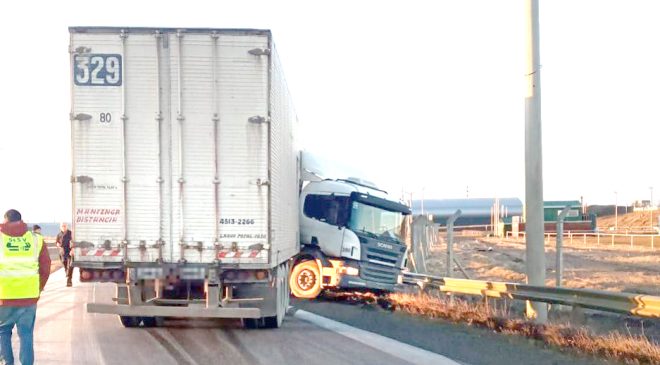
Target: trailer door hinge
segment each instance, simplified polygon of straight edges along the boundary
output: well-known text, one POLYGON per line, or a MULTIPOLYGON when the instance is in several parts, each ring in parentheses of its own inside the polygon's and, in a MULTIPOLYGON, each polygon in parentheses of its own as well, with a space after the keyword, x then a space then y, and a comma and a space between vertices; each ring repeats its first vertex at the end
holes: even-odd
POLYGON ((72 112, 70 115, 70 120, 87 121, 91 120, 92 118, 92 116, 90 114, 82 113, 75 114, 75 116, 72 112))
MULTIPOLYGON (((80 46, 73 49, 73 53, 80 55, 88 54, 92 52, 91 48, 82 46, 80 46)), ((71 49, 70 47, 70 51, 71 53, 71 49)))
POLYGON ((253 116, 248 119, 248 122, 255 124, 270 123, 270 117, 258 116, 253 116))
POLYGON ((271 50, 267 48, 264 49, 260 48, 255 48, 248 51, 248 53, 252 55, 259 56, 265 55, 269 55, 271 54, 271 50))
POLYGON ((89 183, 93 182, 93 178, 89 176, 80 175, 78 176, 71 176, 70 182, 73 183, 89 183))

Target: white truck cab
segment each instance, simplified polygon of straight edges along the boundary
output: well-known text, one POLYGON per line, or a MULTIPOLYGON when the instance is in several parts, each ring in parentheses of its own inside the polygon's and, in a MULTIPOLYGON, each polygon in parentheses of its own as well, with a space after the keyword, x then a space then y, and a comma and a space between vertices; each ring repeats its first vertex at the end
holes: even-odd
POLYGON ((301 252, 294 260, 290 281, 292 293, 299 298, 314 298, 324 289, 362 289, 376 291, 391 291, 397 283, 402 269, 404 268, 407 248, 402 237, 402 227, 405 215, 410 214, 409 207, 390 198, 387 193, 371 183, 354 178, 347 179, 311 181, 302 190, 300 198, 300 232, 301 252))

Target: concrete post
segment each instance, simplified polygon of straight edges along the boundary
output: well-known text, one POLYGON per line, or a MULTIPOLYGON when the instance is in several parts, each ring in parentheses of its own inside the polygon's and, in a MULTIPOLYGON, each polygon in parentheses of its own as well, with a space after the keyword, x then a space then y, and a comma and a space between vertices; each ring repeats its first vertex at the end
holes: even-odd
POLYGON ((615 191, 614 194, 615 192, 615 233, 618 229, 618 192, 615 191))
MULTIPOLYGON (((545 259, 543 234, 544 230, 542 158, 541 98, 540 58, 539 45, 539 0, 526 0, 527 66, 526 70, 527 90, 525 101, 525 157, 526 195, 525 199, 526 213, 526 264, 527 280, 530 285, 545 286, 545 259)), ((535 318, 536 323, 545 323, 547 319, 547 307, 545 303, 536 302, 528 307, 527 316, 535 318)))
POLYGON ((566 206, 560 213, 558 217, 557 223, 556 252, 556 287, 562 287, 563 265, 563 230, 564 220, 566 216, 570 210, 570 206, 566 206))
POLYGON ((452 277, 453 267, 452 269, 454 259, 453 256, 453 231, 454 223, 458 217, 463 213, 459 208, 453 215, 448 218, 447 223, 447 272, 446 277, 452 277))

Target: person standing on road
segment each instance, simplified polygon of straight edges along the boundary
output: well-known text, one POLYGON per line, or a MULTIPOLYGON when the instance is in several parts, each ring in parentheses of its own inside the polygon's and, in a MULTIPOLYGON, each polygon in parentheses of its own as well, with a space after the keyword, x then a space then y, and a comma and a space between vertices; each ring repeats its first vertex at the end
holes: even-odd
POLYGON ((72 233, 68 228, 67 223, 61 223, 60 227, 60 231, 57 236, 56 241, 57 247, 59 248, 60 258, 65 270, 67 278, 67 286, 70 287, 72 286, 72 276, 73 272, 71 252, 71 247, 70 245, 72 233))
POLYGON ((42 236, 28 231, 27 226, 22 220, 20 212, 12 209, 6 212, 4 216, 4 223, 0 225, 0 241, 2 245, 0 249, 0 363, 4 364, 13 365, 14 361, 11 338, 14 326, 16 326, 20 342, 19 360, 22 365, 32 365, 34 361, 33 336, 37 302, 50 274, 50 267, 51 261, 42 236))
POLYGON ((42 236, 41 229, 41 227, 40 226, 35 224, 32 229, 33 233, 35 233, 42 236))

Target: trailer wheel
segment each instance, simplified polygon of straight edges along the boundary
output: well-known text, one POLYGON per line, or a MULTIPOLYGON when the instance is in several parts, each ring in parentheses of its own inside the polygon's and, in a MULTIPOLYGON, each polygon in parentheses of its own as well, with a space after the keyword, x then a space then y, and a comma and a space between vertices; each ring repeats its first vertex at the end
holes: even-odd
POLYGON ((157 327, 158 325, 158 321, 156 317, 141 317, 142 323, 144 327, 157 327))
POLYGON ((281 327, 288 308, 290 294, 288 281, 289 263, 285 262, 278 267, 276 281, 276 315, 257 318, 246 318, 242 320, 245 328, 250 329, 275 329, 281 327))
POLYGON ((261 327, 263 323, 263 318, 244 318, 243 320, 242 318, 243 325, 245 328, 250 329, 257 329, 261 327))
POLYGON ((138 327, 141 321, 141 317, 131 316, 119 316, 120 321, 123 326, 127 328, 131 328, 138 327))
POLYGON ((264 317, 263 328, 279 328, 282 324, 288 308, 290 294, 288 282, 289 263, 285 262, 278 267, 277 290, 276 301, 277 299, 277 312, 276 316, 264 317))
POLYGON ((289 279, 289 283, 291 291, 296 298, 312 299, 317 297, 321 291, 321 275, 319 266, 315 260, 306 260, 298 263, 294 266, 289 279))

